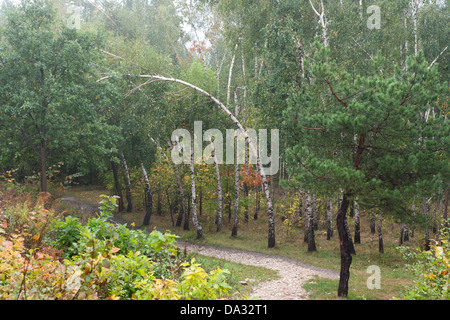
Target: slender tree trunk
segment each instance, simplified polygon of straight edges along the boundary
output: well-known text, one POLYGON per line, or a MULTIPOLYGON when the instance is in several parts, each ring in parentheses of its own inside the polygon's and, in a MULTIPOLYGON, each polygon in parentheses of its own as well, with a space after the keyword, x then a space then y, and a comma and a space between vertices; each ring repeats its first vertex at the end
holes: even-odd
POLYGON ((328 196, 326 200, 327 212, 327 240, 331 240, 331 238, 333 235, 333 223, 332 204, 332 199, 329 197, 328 196))
POLYGON ((234 192, 235 190, 234 207, 233 225, 232 230, 232 237, 236 237, 237 235, 238 222, 239 206, 239 166, 237 162, 237 152, 236 150, 235 167, 234 173, 235 175, 235 185, 234 192))
POLYGON ((352 257, 349 248, 349 235, 345 226, 347 218, 347 212, 349 204, 346 193, 343 196, 342 202, 337 214, 336 226, 338 231, 340 242, 340 247, 341 265, 338 292, 339 297, 348 297, 348 284, 350 276, 350 266, 352 262, 352 257))
POLYGON ((448 220, 448 207, 449 193, 449 189, 447 188, 445 192, 445 197, 444 204, 443 215, 444 227, 448 228, 449 227, 448 220))
POLYGON ((414 51, 416 57, 418 54, 418 10, 419 12, 418 0, 413 0, 413 4, 414 6, 413 10, 414 24, 414 51))
POLYGON ((213 156, 216 174, 217 186, 217 198, 218 206, 216 218, 217 230, 215 231, 220 232, 222 228, 223 204, 223 196, 221 179, 219 166, 216 154, 215 146, 214 146, 213 142, 211 142, 212 146, 213 156))
POLYGON ((379 253, 384 253, 384 246, 383 239, 382 228, 383 216, 381 212, 379 212, 378 232, 379 246, 379 253))
POLYGON ((306 192, 305 200, 304 217, 304 242, 307 243, 308 243, 308 238, 309 234, 310 224, 312 224, 311 213, 312 212, 311 205, 311 197, 309 192, 306 192))
POLYGON ((308 235, 307 234, 308 242, 308 250, 309 252, 316 251, 315 236, 314 229, 315 231, 314 220, 314 200, 315 194, 311 195, 311 193, 308 193, 307 198, 307 202, 309 202, 308 210, 307 213, 309 222, 307 231, 308 235))
POLYGON ((179 211, 176 222, 175 226, 180 227, 182 223, 183 215, 184 217, 184 212, 182 208, 180 210, 179 207, 179 197, 178 194, 175 200, 174 211, 175 214, 179 209, 179 211))
POLYGON ((174 171, 177 184, 180 194, 181 200, 181 204, 182 204, 178 219, 177 220, 177 226, 181 226, 182 218, 184 215, 185 221, 184 226, 184 230, 189 230, 189 218, 188 207, 185 194, 183 184, 180 175, 179 176, 178 166, 172 162, 173 164, 174 171))
POLYGON ((406 224, 402 223, 400 225, 400 230, 399 245, 400 247, 403 243, 404 235, 404 229, 405 225, 406 224))
POLYGON ((370 225, 370 229, 372 234, 375 234, 376 232, 376 227, 375 216, 374 209, 371 210, 370 225))
POLYGON ((119 212, 122 212, 124 209, 124 205, 122 191, 118 175, 116 163, 112 161, 111 160, 111 165, 113 173, 115 185, 116 192, 118 197, 119 197, 119 201, 118 206, 119 212))
MULTIPOLYGON (((235 134, 235 145, 234 143, 235 151, 235 159, 234 176, 235 186, 234 211, 233 224, 231 237, 236 237, 237 235, 238 224, 239 206, 239 175, 238 152, 238 142, 239 136, 235 134)), ((239 108, 237 98, 237 92, 235 88, 235 117, 237 118, 239 114, 239 108)), ((234 56, 232 62, 234 63, 234 56)))
MULTIPOLYGON (((412 212, 412 216, 415 217, 416 213, 416 209, 414 201, 415 201, 415 197, 414 199, 411 207, 412 212)), ((415 226, 414 219, 411 224, 411 237, 414 237, 415 226)))
POLYGON ((258 219, 258 215, 260 210, 260 191, 261 185, 257 185, 255 189, 256 189, 256 193, 255 198, 256 196, 255 203, 255 207, 254 220, 256 220, 258 219))
POLYGON ((317 202, 317 198, 315 192, 313 192, 311 197, 312 203, 311 207, 312 207, 313 228, 313 230, 318 230, 318 213, 317 202))
POLYGON ((231 94, 231 82, 233 70, 234 65, 235 61, 236 52, 238 45, 239 44, 236 44, 232 58, 231 64, 230 65, 228 81, 227 90, 227 106, 231 105, 230 104, 231 94))
MULTIPOLYGON (((182 218, 184 215, 185 219, 183 229, 185 230, 189 230, 189 214, 187 202, 185 193, 182 181, 178 170, 178 166, 172 161, 168 161, 172 163, 173 168, 181 200, 182 205, 176 224, 177 227, 181 226, 182 218)), ((168 143, 170 151, 171 151, 173 147, 172 143, 169 140, 168 143)))
POLYGON ((126 212, 131 212, 133 207, 132 202, 131 183, 130 173, 127 164, 126 160, 122 151, 121 150, 120 155, 121 159, 124 170, 124 177, 126 188, 127 210, 126 208, 126 212))
POLYGON ((144 181, 145 187, 145 202, 146 212, 143 223, 144 226, 148 226, 150 223, 150 221, 152 213, 152 194, 150 184, 149 182, 147 173, 143 163, 141 163, 141 167, 142 175, 144 181))
POLYGON ((360 236, 360 214, 358 201, 358 197, 356 197, 354 203, 354 211, 355 229, 355 234, 354 241, 355 245, 356 243, 360 244, 361 243, 360 236))
POLYGON ((169 207, 169 212, 172 224, 172 226, 175 226, 175 222, 173 217, 174 211, 173 205, 171 201, 170 200, 170 196, 167 189, 166 189, 165 193, 166 193, 167 200, 169 207))
POLYGON ((428 202, 429 201, 425 200, 423 206, 424 213, 425 219, 425 251, 429 251, 430 249, 430 244, 429 225, 429 207, 428 202))
POLYGON ((403 236, 403 241, 405 242, 409 241, 409 228, 408 224, 406 224, 404 225, 403 236))
POLYGON ((41 187, 41 192, 47 192, 48 190, 47 177, 46 170, 47 172, 47 160, 46 145, 45 140, 41 139, 40 148, 40 152, 39 156, 40 158, 40 165, 41 177, 40 181, 41 187))
POLYGON ((202 216, 203 208, 203 188, 201 185, 199 192, 199 216, 202 216))
POLYGON ((301 218, 303 217, 303 206, 304 190, 302 189, 300 189, 299 202, 298 216, 301 218))
POLYGON ((194 158, 193 145, 191 148, 190 175, 191 179, 191 190, 192 216, 193 222, 195 229, 196 227, 197 235, 197 239, 199 239, 203 238, 202 227, 199 222, 198 220, 197 213, 196 192, 195 175, 194 162, 194 158))

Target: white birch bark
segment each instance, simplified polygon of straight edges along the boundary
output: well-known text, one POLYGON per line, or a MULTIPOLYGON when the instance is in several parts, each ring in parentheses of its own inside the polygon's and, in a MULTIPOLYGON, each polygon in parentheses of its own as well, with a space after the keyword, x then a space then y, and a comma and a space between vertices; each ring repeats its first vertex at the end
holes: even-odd
POLYGON ((227 89, 227 98, 226 103, 228 107, 230 105, 231 95, 231 82, 233 70, 234 64, 235 62, 236 52, 238 45, 237 43, 236 45, 233 54, 230 66, 229 73, 227 89))
POLYGON ((324 7, 323 0, 320 0, 321 12, 321 13, 318 12, 314 6, 311 0, 309 0, 311 7, 316 15, 319 17, 319 21, 321 25, 322 29, 322 33, 323 41, 324 46, 327 47, 329 43, 328 37, 327 34, 327 20, 324 7))
POLYGON ((203 238, 202 227, 198 220, 197 213, 196 192, 195 177, 194 156, 194 149, 192 145, 191 150, 190 168, 191 188, 191 193, 192 215, 192 220, 197 232, 197 239, 199 239, 203 238))
POLYGON ((145 201, 146 213, 144 219, 143 225, 147 226, 150 222, 152 211, 152 196, 150 184, 149 182, 147 173, 143 163, 141 161, 141 169, 145 187, 145 201))
POLYGON ((222 186, 220 172, 219 166, 216 154, 216 150, 214 144, 211 139, 210 139, 212 150, 214 163, 215 167, 217 184, 217 198, 218 206, 216 218, 217 232, 220 232, 222 227, 223 209, 223 199, 222 186))
POLYGON ((359 208, 358 197, 356 197, 354 203, 354 214, 355 228, 355 232, 354 243, 361 243, 360 236, 360 212, 359 208))
POLYGON ((133 207, 132 202, 131 183, 130 173, 128 168, 126 160, 122 151, 120 153, 121 160, 124 170, 125 174, 124 175, 126 187, 127 210, 127 212, 131 212, 133 207))
POLYGON ((333 223, 332 204, 332 199, 329 197, 327 197, 326 199, 327 223, 327 240, 331 240, 331 238, 333 235, 333 223))

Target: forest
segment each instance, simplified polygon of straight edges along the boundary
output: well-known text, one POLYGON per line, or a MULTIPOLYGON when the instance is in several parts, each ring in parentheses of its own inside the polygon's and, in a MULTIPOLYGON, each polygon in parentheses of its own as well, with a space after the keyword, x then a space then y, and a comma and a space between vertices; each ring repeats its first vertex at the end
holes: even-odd
POLYGON ((450 51, 449 9, 445 0, 0 0, 0 300, 245 300, 249 299, 376 300, 450 300, 449 147, 450 140, 448 83, 450 51))

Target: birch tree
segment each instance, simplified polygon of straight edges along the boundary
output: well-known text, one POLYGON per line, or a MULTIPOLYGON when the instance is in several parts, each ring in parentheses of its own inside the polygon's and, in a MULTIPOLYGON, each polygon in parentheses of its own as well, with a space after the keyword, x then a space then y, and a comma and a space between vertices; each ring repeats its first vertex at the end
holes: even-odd
POLYGON ((255 157, 257 162, 257 166, 262 179, 265 194, 267 202, 268 224, 268 247, 272 249, 275 245, 275 226, 273 204, 272 198, 263 165, 256 147, 253 143, 248 134, 236 117, 229 110, 223 103, 206 91, 190 83, 179 79, 160 76, 161 75, 142 75, 139 77, 150 79, 181 84, 201 93, 201 94, 210 99, 226 114, 237 127, 244 137, 246 142, 248 145, 250 150, 255 157))

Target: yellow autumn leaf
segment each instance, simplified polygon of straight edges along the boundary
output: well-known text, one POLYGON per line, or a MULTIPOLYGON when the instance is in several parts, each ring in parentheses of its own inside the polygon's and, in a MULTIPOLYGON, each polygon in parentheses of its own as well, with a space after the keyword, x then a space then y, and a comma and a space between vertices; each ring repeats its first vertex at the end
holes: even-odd
POLYGON ((121 249, 119 248, 115 247, 111 249, 110 252, 112 254, 117 252, 121 249))
POLYGON ((438 246, 436 246, 435 251, 435 255, 436 257, 440 257, 443 253, 444 251, 442 247, 438 246))

